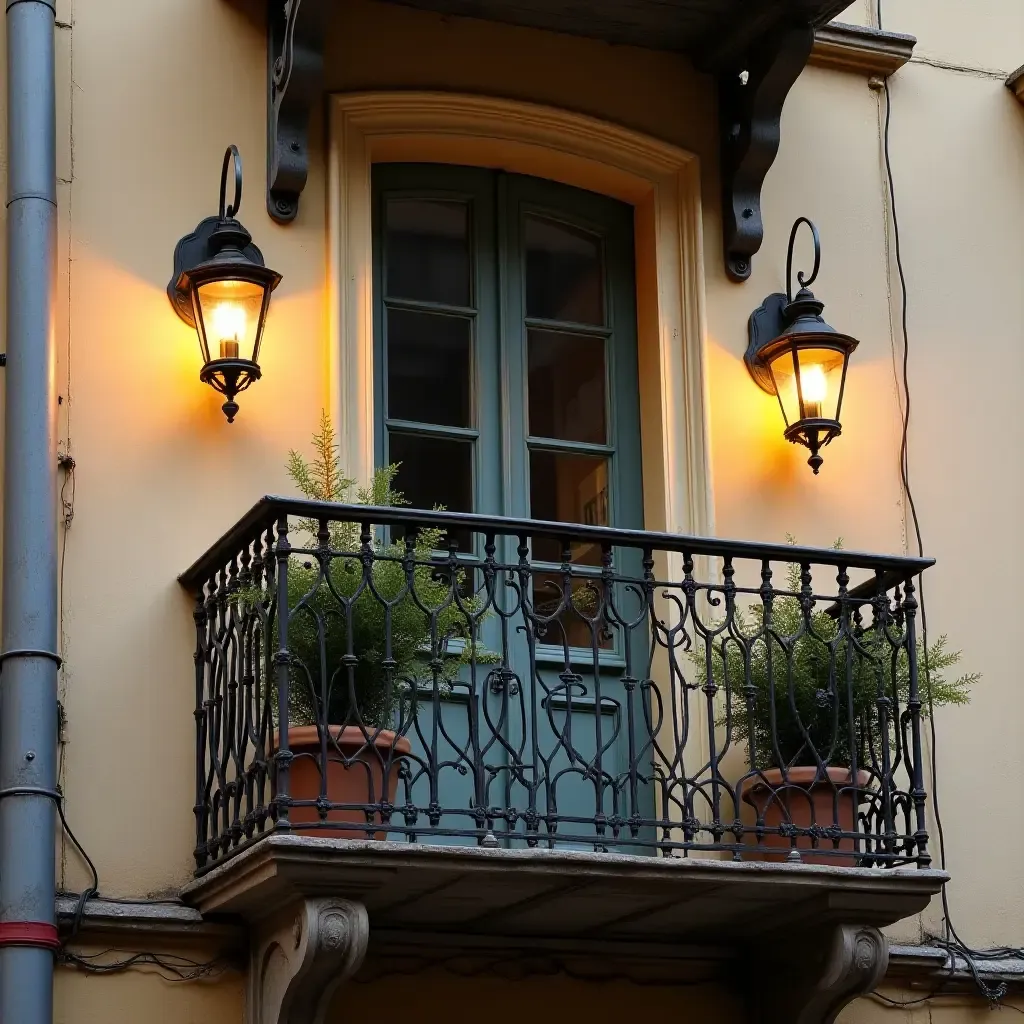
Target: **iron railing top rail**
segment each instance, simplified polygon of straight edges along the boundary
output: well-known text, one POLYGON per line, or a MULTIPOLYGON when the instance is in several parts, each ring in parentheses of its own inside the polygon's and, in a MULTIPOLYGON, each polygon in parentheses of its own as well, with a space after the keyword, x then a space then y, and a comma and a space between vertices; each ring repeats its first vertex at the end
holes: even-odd
POLYGON ((269 495, 260 499, 218 540, 178 577, 182 586, 194 593, 261 530, 270 526, 282 515, 313 519, 342 520, 383 526, 412 524, 448 529, 467 528, 476 532, 572 540, 586 540, 618 546, 644 547, 699 556, 743 558, 863 568, 884 576, 886 587, 913 577, 934 564, 934 559, 869 553, 848 550, 742 540, 730 540, 660 532, 483 515, 415 509, 407 506, 387 507, 335 503, 269 495))

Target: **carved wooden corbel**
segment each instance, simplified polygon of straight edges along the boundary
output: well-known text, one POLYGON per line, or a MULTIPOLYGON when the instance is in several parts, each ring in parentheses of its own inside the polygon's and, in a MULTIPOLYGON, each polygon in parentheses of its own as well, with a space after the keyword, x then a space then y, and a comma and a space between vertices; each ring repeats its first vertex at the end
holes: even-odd
POLYGON ((330 1001, 337 988, 359 968, 365 954, 369 935, 368 915, 363 904, 333 898, 308 898, 275 918, 260 930, 251 950, 250 961, 247 1024, 323 1024, 330 1001))
POLYGON ((724 246, 726 272, 732 280, 742 281, 750 277, 752 256, 759 250, 763 237, 761 210, 761 192, 764 180, 776 157, 780 145, 782 108, 790 89, 807 63, 814 41, 813 28, 805 26, 779 28, 756 40, 741 58, 733 57, 718 71, 724 246))
POLYGON ((840 925, 828 932, 815 934, 794 942, 775 934, 761 947, 752 951, 747 961, 749 1021, 753 1024, 834 1024, 841 1010, 855 999, 874 990, 884 977, 888 964, 887 938, 876 928, 868 926, 840 925))
POLYGON ((272 218, 285 224, 297 216, 299 197, 306 183, 309 164, 308 133, 311 111, 321 98, 325 42, 330 0, 268 0, 267 166, 267 209, 272 218))

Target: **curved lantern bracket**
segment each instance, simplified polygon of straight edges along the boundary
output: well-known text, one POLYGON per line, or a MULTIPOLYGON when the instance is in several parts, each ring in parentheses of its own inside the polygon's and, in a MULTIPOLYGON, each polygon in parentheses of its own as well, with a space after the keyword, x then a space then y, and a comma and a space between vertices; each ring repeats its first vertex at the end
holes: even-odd
POLYGON ((267 209, 270 216, 279 223, 287 223, 295 219, 298 212, 299 197, 306 184, 309 164, 308 132, 312 108, 320 101, 324 61, 323 52, 331 0, 268 0, 267 155, 267 209))
POLYGON ((816 280, 820 269, 821 253, 820 236, 816 226, 808 217, 800 216, 793 224, 788 243, 786 267, 786 293, 771 293, 751 315, 748 322, 748 346, 744 356, 744 360, 749 373, 760 388, 767 393, 773 395, 777 393, 775 383, 766 363, 760 356, 764 346, 783 333, 787 325, 786 308, 794 299, 793 282, 793 268, 796 239, 801 226, 806 224, 812 235, 814 257, 813 268, 809 276, 798 269, 796 278, 801 290, 808 289, 816 280))
POLYGON ((813 269, 808 277, 803 271, 797 271, 797 280, 801 289, 809 288, 816 280, 820 269, 821 251, 819 232, 815 224, 806 217, 800 215, 794 223, 791 231, 788 245, 786 277, 787 287, 787 297, 789 301, 793 301, 794 295, 792 284, 793 272, 793 259, 797 234, 801 225, 807 225, 812 235, 814 250, 814 262, 813 269))

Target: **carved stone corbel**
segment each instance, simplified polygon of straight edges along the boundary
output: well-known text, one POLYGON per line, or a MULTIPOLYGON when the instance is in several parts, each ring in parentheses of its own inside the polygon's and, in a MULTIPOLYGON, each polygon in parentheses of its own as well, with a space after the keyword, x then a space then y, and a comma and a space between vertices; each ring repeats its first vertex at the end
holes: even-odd
POLYGON ((331 998, 339 986, 359 968, 365 954, 369 935, 368 915, 363 904, 333 898, 308 898, 290 908, 261 929, 251 949, 247 1014, 247 1024, 323 1024, 331 998))
POLYGON ((273 219, 282 223, 290 222, 297 216, 299 196, 305 187, 309 165, 308 134, 311 111, 321 96, 326 33, 330 0, 267 0, 268 33, 267 132, 267 210, 273 219))
POLYGON ((747 963, 749 984, 747 995, 750 1024, 834 1024, 841 1010, 855 999, 874 990, 884 977, 888 964, 888 942, 877 928, 866 926, 840 925, 828 932, 816 934, 794 944, 775 934, 753 953, 747 963))
POLYGON ((761 192, 764 180, 775 159, 780 145, 782 109, 788 93, 808 61, 814 41, 813 28, 805 26, 779 28, 756 40, 742 57, 731 57, 726 65, 718 69, 724 247, 726 272, 732 280, 742 281, 750 277, 752 256, 759 250, 763 237, 761 210, 761 192))

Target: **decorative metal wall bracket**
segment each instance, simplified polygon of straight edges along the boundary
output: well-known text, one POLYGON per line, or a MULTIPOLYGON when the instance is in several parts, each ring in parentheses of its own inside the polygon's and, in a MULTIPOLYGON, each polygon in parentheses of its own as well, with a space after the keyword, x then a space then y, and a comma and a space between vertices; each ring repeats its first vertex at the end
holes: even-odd
POLYGON ((324 59, 323 55, 330 0, 268 0, 267 159, 267 210, 274 220, 284 224, 295 219, 298 211, 299 197, 306 184, 309 162, 308 133, 311 111, 320 100, 324 59))
POLYGON ((782 109, 789 91, 808 61, 814 41, 814 32, 810 26, 779 28, 766 37, 759 37, 747 50, 742 60, 734 59, 718 73, 722 195, 725 268, 730 279, 740 282, 749 278, 752 258, 762 244, 761 188, 778 152, 782 109))

